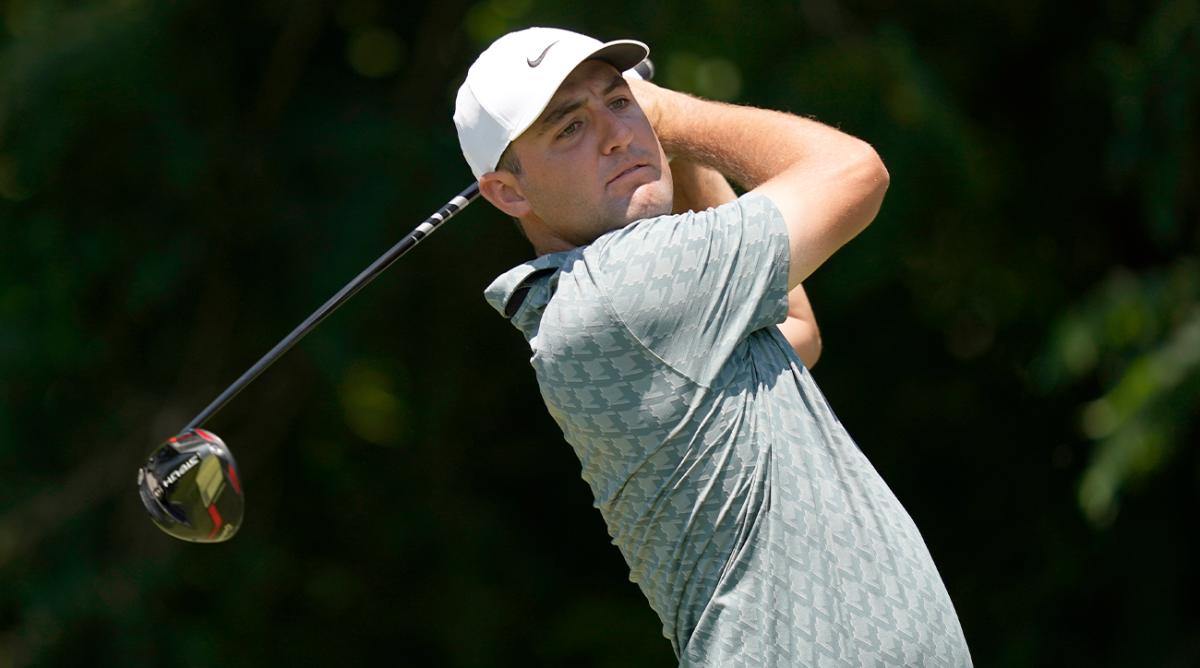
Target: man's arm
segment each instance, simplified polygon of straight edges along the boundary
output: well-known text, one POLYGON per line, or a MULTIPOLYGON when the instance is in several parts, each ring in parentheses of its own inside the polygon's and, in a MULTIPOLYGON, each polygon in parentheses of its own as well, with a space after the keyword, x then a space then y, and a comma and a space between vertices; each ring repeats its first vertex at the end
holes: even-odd
POLYGON ((788 230, 790 251, 788 286, 790 291, 872 221, 879 209, 890 178, 877 153, 866 143, 820 123, 789 114, 703 100, 665 89, 644 81, 633 81, 630 85, 668 154, 709 165, 744 187, 769 197, 782 214, 788 230))
POLYGON ((802 285, 799 284, 788 293, 788 312, 786 320, 778 325, 779 328, 806 367, 812 369, 819 359, 822 349, 822 338, 812 308, 802 285))
POLYGON ((674 186, 674 198, 673 213, 680 213, 691 211, 703 211, 735 200, 737 196, 729 182, 716 170, 684 157, 678 157, 671 160, 670 165, 674 186))
MULTIPOLYGON (((674 212, 700 211, 736 200, 736 194, 724 176, 715 170, 685 158, 677 158, 670 162, 674 184, 674 212)), ((816 363, 821 351, 821 338, 814 314, 802 285, 798 284, 788 293, 788 318, 778 326, 790 344, 807 368, 811 369, 816 363)))

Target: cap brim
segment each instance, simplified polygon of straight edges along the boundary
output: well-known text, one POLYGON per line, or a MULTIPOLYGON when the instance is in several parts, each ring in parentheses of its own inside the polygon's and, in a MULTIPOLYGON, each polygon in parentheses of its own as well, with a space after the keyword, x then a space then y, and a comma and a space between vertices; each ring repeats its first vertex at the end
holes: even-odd
POLYGON ((616 40, 605 44, 599 49, 591 54, 588 59, 598 59, 609 63, 622 72, 633 68, 645 59, 649 53, 649 49, 644 43, 634 40, 616 40))

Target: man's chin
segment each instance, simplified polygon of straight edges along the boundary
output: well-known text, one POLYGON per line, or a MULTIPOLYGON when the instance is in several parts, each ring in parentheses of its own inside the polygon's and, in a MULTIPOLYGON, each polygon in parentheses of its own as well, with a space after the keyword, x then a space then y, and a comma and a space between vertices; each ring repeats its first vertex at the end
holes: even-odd
POLYGON ((640 220, 670 214, 672 207, 672 191, 670 187, 664 189, 661 180, 639 187, 633 194, 625 211, 625 220, 626 224, 640 220))

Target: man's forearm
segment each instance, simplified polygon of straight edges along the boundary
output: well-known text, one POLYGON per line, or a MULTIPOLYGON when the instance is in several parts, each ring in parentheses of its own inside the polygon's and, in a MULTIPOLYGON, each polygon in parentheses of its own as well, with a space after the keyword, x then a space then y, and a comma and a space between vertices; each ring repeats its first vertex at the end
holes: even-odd
POLYGON ((822 165, 835 164, 847 151, 870 149, 864 142, 816 121, 781 112, 706 100, 638 81, 633 90, 640 100, 647 96, 651 101, 647 113, 667 154, 686 158, 711 167, 749 191, 788 169, 804 168, 819 169, 822 165))

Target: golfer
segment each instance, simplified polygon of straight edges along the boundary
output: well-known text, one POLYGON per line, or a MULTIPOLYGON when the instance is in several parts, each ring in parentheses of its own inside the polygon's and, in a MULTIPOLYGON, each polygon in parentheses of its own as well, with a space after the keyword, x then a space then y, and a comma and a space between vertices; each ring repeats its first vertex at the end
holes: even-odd
POLYGON ((915 524, 834 415, 797 351, 812 347, 815 323, 789 316, 789 293, 875 218, 888 184, 888 173, 870 145, 826 126, 784 113, 699 100, 624 74, 649 54, 646 45, 629 39, 606 43, 561 29, 532 28, 504 35, 478 57, 459 90, 454 117, 463 153, 488 201, 519 222, 537 256, 503 274, 486 290, 486 299, 525 335, 544 402, 581 462, 583 476, 634 580, 659 616, 681 666, 970 666, 971 660, 953 605, 915 524), (721 175, 747 189, 735 200, 721 175))

